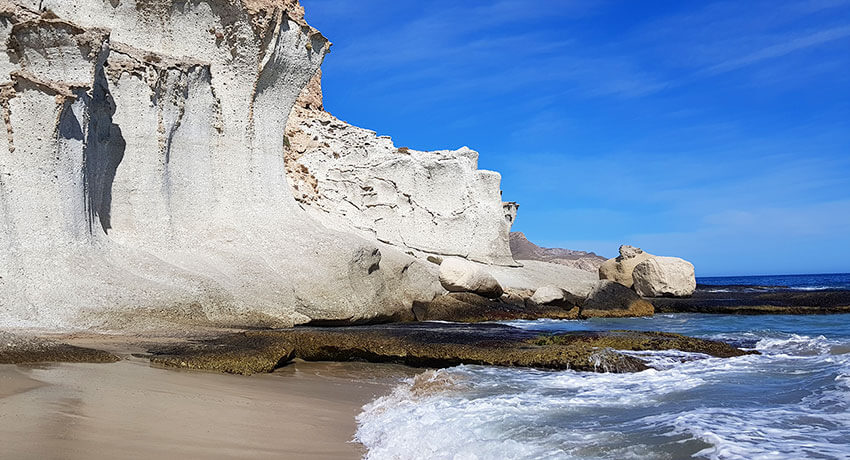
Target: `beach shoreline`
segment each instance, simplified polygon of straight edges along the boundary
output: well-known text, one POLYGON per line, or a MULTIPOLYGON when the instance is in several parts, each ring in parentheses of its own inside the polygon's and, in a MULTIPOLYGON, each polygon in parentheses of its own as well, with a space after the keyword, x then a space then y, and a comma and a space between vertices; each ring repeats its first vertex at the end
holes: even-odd
POLYGON ((96 459, 119 458, 264 458, 268 457, 342 459, 361 458, 365 452, 363 446, 352 441, 356 428, 355 418, 365 404, 389 392, 401 380, 418 372, 401 366, 363 363, 320 363, 294 362, 270 374, 243 376, 150 367, 147 359, 125 356, 120 362, 109 364, 0 365, 0 441, 4 446, 4 454, 17 459, 36 458, 96 459))

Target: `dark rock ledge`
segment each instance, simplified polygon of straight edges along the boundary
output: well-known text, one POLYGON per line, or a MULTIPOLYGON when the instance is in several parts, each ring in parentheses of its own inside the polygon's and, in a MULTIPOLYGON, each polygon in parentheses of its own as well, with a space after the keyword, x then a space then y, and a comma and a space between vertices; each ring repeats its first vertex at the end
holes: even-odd
POLYGON ((677 350, 702 353, 717 357, 731 357, 754 353, 735 348, 725 343, 692 338, 676 334, 631 331, 579 332, 550 335, 494 324, 406 323, 353 327, 325 328, 308 327, 280 330, 249 331, 196 341, 188 344, 152 349, 151 361, 154 365, 244 374, 270 372, 295 358, 311 361, 359 361, 402 364, 415 367, 447 367, 463 364, 510 366, 604 372, 635 372, 647 369, 648 365, 641 359, 615 351, 677 350))
POLYGON ((802 291, 784 290, 779 287, 739 286, 714 286, 698 285, 696 291, 690 298, 648 298, 655 306, 656 313, 699 313, 751 315, 770 314, 809 315, 814 314, 839 314, 850 313, 850 290, 840 290, 802 291))
POLYGON ((74 363, 109 363, 119 361, 119 357, 104 351, 80 347, 41 338, 26 336, 0 331, 0 364, 23 364, 61 362, 74 363))

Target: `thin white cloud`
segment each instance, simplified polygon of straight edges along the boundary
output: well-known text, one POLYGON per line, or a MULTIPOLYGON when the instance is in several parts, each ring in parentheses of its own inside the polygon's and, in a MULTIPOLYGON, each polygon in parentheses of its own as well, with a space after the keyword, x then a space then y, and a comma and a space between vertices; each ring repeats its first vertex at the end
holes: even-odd
POLYGON ((815 46, 850 37, 850 26, 844 26, 816 32, 788 39, 784 39, 780 42, 762 48, 754 52, 716 64, 704 70, 704 74, 717 74, 739 69, 748 66, 770 59, 781 57, 794 52, 815 46))

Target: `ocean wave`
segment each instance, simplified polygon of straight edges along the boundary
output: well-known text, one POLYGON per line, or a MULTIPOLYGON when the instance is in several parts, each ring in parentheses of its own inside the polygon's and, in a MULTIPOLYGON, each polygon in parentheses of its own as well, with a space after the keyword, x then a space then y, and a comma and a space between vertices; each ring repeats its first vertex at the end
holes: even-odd
POLYGON ((848 288, 844 286, 803 286, 801 287, 790 287, 789 290, 800 291, 813 291, 834 290, 844 290, 848 288))
POLYGON ((755 347, 758 351, 770 355, 786 357, 807 357, 823 355, 844 354, 841 350, 847 346, 846 342, 835 339, 829 339, 822 335, 812 337, 804 335, 794 334, 788 334, 783 336, 765 337, 761 339, 757 342, 755 347))
POLYGON ((788 407, 751 409, 700 408, 677 414, 648 417, 641 420, 642 424, 669 428, 669 435, 680 435, 691 436, 710 445, 695 453, 693 457, 730 460, 739 460, 794 458, 846 458, 850 454, 847 443, 850 438, 850 416, 845 412, 832 412, 793 405, 788 407))
POLYGON ((569 458, 653 459, 690 457, 720 459, 805 458, 818 455, 824 458, 850 458, 850 360, 850 341, 822 336, 762 331, 716 334, 710 338, 746 342, 763 354, 724 359, 677 351, 625 352, 647 361, 654 369, 632 374, 607 374, 466 366, 425 372, 400 384, 392 393, 365 406, 358 418, 357 440, 368 448, 367 459, 407 459, 569 458))
POLYGON ((569 420, 569 414, 590 414, 601 409, 626 411, 639 407, 653 407, 669 395, 695 388, 706 383, 699 375, 674 369, 662 371, 652 369, 625 377, 621 374, 540 371, 523 369, 506 369, 471 366, 460 366, 455 368, 426 372, 404 382, 389 395, 370 403, 357 418, 358 424, 356 439, 368 448, 368 459, 417 458, 583 458, 591 445, 609 445, 608 453, 617 452, 616 458, 648 458, 647 448, 637 445, 627 448, 611 446, 620 434, 615 430, 571 431, 554 419, 569 420), (450 383, 444 392, 423 394, 422 387, 433 388, 434 382, 450 383))
POLYGON ((784 357, 808 357, 822 355, 838 355, 850 353, 850 344, 845 340, 826 337, 822 335, 812 336, 800 334, 775 332, 771 331, 762 331, 758 332, 728 333, 720 333, 700 336, 705 339, 722 341, 744 349, 752 349, 769 356, 784 357))

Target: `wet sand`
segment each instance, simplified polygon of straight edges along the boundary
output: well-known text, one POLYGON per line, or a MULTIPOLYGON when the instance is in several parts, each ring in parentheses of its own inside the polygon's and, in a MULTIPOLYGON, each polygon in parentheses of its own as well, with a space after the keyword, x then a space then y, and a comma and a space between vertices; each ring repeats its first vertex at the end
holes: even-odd
POLYGON ((4 458, 28 459, 201 458, 207 459, 226 458, 361 458, 364 447, 351 441, 356 428, 355 418, 364 404, 388 392, 400 379, 414 375, 415 371, 401 366, 358 363, 293 363, 273 373, 250 377, 153 368, 145 358, 130 358, 114 364, 56 364, 40 366, 0 365, 0 441, 4 458))

